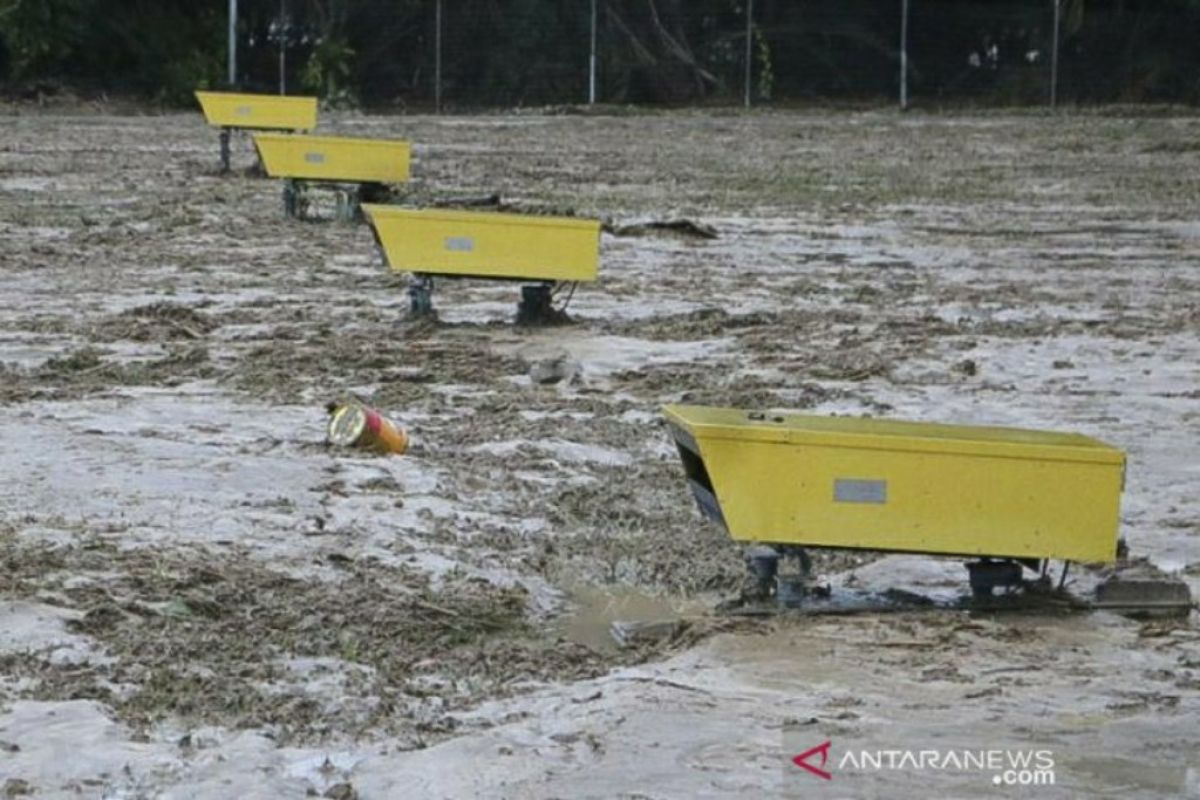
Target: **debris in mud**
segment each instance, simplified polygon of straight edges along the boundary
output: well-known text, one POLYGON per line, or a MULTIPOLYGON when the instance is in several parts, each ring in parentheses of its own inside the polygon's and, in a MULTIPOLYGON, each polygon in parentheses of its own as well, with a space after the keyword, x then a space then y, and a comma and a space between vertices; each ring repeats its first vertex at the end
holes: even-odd
POLYGON ((20 597, 49 593, 84 614, 72 628, 93 638, 107 657, 65 667, 53 664, 36 652, 0 656, 0 672, 28 682, 25 694, 39 699, 93 698, 111 705, 120 719, 139 728, 172 717, 194 724, 273 728, 281 741, 318 740, 332 730, 357 733, 380 728, 394 732, 449 731, 455 726, 450 714, 488 696, 502 696, 531 681, 595 676, 611 662, 588 648, 549 637, 530 624, 525 591, 451 573, 436 585, 426 573, 360 558, 343 564, 332 579, 301 578, 276 572, 241 553, 124 551, 97 539, 50 551, 8 535, 0 538, 0 593, 20 597), (336 679, 332 693, 310 685, 295 663, 325 664, 336 679))
POLYGON ((34 788, 28 781, 18 778, 8 778, 3 785, 3 794, 4 798, 15 798, 34 795, 34 788))
POLYGON ((823 360, 809 368, 809 374, 815 378, 857 382, 880 376, 889 376, 892 367, 882 355, 863 348, 852 348, 823 354, 823 360))
POLYGON ((200 340, 219 326, 219 322, 192 307, 168 302, 158 302, 136 307, 106 318, 90 327, 89 338, 98 341, 127 340, 141 342, 166 341, 178 339, 200 340))
POLYGON ((552 357, 536 361, 531 366, 529 372, 530 378, 533 383, 541 385, 551 385, 566 381, 570 382, 577 378, 581 371, 579 363, 570 359, 567 354, 563 353, 552 357))
POLYGON ((410 442, 407 432, 376 410, 355 401, 331 404, 326 407, 330 417, 327 428, 327 437, 330 444, 339 447, 352 447, 369 450, 385 455, 402 455, 408 450, 410 442))
POLYGON ((502 206, 502 200, 499 192, 482 196, 469 196, 450 198, 439 198, 432 201, 429 205, 436 208, 491 208, 498 208, 502 206))
POLYGON ((62 357, 57 356, 47 359, 37 370, 38 374, 45 375, 63 375, 86 374, 105 365, 102 359, 103 351, 90 346, 86 346, 70 352, 62 357))
POLYGON ((415 411, 445 402, 437 390, 439 383, 493 388, 502 377, 525 373, 529 365, 518 358, 499 356, 470 337, 449 334, 427 325, 407 332, 407 337, 395 338, 393 322, 381 322, 373 327, 361 323, 351 330, 314 330, 298 341, 274 340, 253 346, 245 352, 233 371, 222 376, 233 386, 261 398, 289 403, 320 386, 324 387, 323 398, 329 396, 329 387, 348 393, 354 387, 372 385, 379 388, 365 399, 374 407, 399 407, 415 411))
POLYGON ((655 220, 646 222, 623 225, 606 224, 603 229, 614 236, 623 237, 634 237, 665 233, 676 234, 686 238, 712 240, 719 238, 719 234, 712 226, 688 219, 675 219, 673 220, 655 220))
POLYGON ((419 185, 413 184, 394 187, 388 202, 394 205, 402 205, 407 207, 482 210, 537 216, 575 217, 578 213, 573 206, 531 202, 522 200, 507 200, 498 192, 481 195, 442 196, 419 185))
POLYGON ((331 786, 322 796, 331 800, 358 800, 359 796, 358 793, 351 784, 343 782, 331 786))
POLYGON ((955 365, 955 370, 960 373, 968 377, 975 377, 978 373, 979 369, 976 361, 972 359, 966 359, 955 365))
POLYGON ((1104 570, 1105 577, 1096 588, 1092 607, 1110 609, 1129 616, 1146 617, 1186 616, 1194 609, 1193 599, 1187 583, 1178 577, 1166 573, 1144 559, 1138 559, 1104 570))
POLYGON ((794 320, 784 320, 774 313, 756 312, 735 315, 720 307, 707 307, 680 314, 658 314, 642 319, 605 323, 604 331, 618 335, 636 337, 652 341, 691 340, 720 337, 737 330, 759 328, 772 328, 776 330, 794 320))
POLYGON ((38 399, 69 400, 104 391, 115 386, 174 386, 189 380, 211 377, 216 370, 204 345, 172 345, 167 348, 167 354, 157 359, 120 361, 106 357, 110 353, 88 345, 51 358, 32 368, 6 367, 0 371, 6 380, 0 386, 0 403, 25 402, 38 399))
POLYGON ((560 579, 603 584, 622 584, 688 594, 704 591, 726 591, 741 584, 744 569, 738 548, 731 544, 724 532, 698 518, 688 503, 681 502, 675 463, 658 461, 601 470, 596 481, 562 488, 548 504, 548 517, 560 533, 551 552, 547 552, 546 569, 560 579), (663 535, 667 531, 677 531, 679 535, 663 535))

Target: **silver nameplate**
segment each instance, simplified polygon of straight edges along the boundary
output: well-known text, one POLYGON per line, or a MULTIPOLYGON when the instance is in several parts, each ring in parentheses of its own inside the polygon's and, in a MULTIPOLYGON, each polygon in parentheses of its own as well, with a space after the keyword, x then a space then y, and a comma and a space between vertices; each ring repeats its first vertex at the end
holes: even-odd
POLYGON ((885 504, 887 500, 887 482, 883 480, 849 479, 835 479, 834 486, 834 501, 841 503, 885 504))
POLYGON ((472 237, 449 237, 445 239, 445 248, 448 251, 461 252, 472 252, 474 249, 474 241, 472 237))

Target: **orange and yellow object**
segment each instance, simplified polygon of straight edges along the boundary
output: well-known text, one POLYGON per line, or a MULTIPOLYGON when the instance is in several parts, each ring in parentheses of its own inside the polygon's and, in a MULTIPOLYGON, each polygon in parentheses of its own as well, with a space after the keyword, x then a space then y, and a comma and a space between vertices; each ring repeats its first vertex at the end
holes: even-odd
POLYGON ((337 446, 367 449, 383 454, 401 455, 407 452, 410 442, 407 433, 376 410, 354 402, 334 406, 328 425, 327 434, 330 443, 337 446))

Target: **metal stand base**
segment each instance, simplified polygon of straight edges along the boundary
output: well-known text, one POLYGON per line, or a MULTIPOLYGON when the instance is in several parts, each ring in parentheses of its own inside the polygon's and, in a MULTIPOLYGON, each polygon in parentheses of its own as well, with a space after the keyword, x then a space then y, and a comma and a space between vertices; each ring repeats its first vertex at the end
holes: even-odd
POLYGON ((767 546, 755 546, 748 549, 744 555, 745 561, 753 582, 746 593, 751 594, 757 599, 764 600, 772 596, 774 592, 779 563, 781 556, 776 550, 767 546))
POLYGON ((756 545, 748 548, 744 555, 750 576, 750 580, 743 594, 742 600, 752 602, 774 601, 780 608, 799 608, 810 594, 821 596, 828 593, 811 585, 811 560, 806 550, 801 547, 756 545), (796 561, 799 568, 799 573, 779 574, 780 561, 788 557, 796 561))
POLYGON ((553 284, 549 282, 543 282, 538 284, 521 286, 521 299, 518 305, 516 320, 517 325, 537 326, 542 325, 555 324, 563 321, 563 314, 553 308, 552 301, 553 284))
POLYGON ((986 559, 978 561, 970 562, 966 564, 969 575, 969 582, 973 595, 977 598, 984 598, 991 597, 995 588, 1016 588, 1023 585, 1022 570, 1021 564, 1013 561, 996 561, 986 559))
POLYGON ((361 207, 357 190, 337 190, 336 195, 335 219, 342 223, 352 223, 358 220, 361 214, 361 207))
POLYGON ((307 193, 307 187, 304 182, 294 179, 285 179, 282 192, 284 213, 288 218, 303 219, 306 215, 309 204, 307 193))
POLYGON ((231 131, 227 128, 222 128, 219 135, 220 149, 220 157, 223 172, 228 173, 231 169, 231 131))
POLYGON ((1194 602, 1186 582, 1143 563, 1121 565, 1096 588, 1093 597, 1083 597, 1064 591, 1067 561, 1057 589, 1049 574, 1049 559, 981 558, 967 563, 971 596, 938 597, 895 588, 880 590, 847 585, 835 586, 814 581, 809 573, 811 564, 802 546, 774 544, 750 546, 744 554, 749 575, 740 595, 718 604, 718 611, 739 616, 766 617, 784 613, 823 614, 874 613, 897 611, 1041 612, 1046 613, 1109 610, 1137 618, 1188 615, 1200 606, 1194 602), (799 559, 800 572, 782 573, 780 562, 785 559, 799 559), (1023 568, 1038 574, 1036 578, 1024 579, 1023 568), (999 588, 1007 591, 994 596, 993 591, 999 588))
POLYGON ((435 314, 432 301, 433 281, 432 276, 419 274, 413 277, 408 289, 408 293, 410 300, 410 315, 417 317, 429 317, 435 314))
POLYGON ((334 220, 344 223, 355 223, 363 220, 362 206, 363 202, 378 202, 387 197, 387 189, 377 184, 361 184, 355 185, 307 181, 302 179, 290 178, 285 180, 283 198, 285 215, 300 219, 306 218, 311 205, 309 198, 310 187, 333 190, 335 199, 334 220))

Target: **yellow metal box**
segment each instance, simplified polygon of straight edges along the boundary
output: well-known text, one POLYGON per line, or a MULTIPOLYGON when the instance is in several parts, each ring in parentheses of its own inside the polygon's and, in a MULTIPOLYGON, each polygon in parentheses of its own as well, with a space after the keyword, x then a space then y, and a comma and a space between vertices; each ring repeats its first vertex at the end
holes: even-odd
POLYGON ((311 97, 196 91, 195 95, 200 104, 207 123, 212 126, 226 128, 308 131, 316 127, 317 117, 317 98, 311 97))
POLYGON ((427 274, 537 281, 593 281, 597 277, 599 253, 600 222, 591 220, 497 213, 438 210, 415 210, 369 204, 363 206, 390 266, 396 270, 427 274))
POLYGON ((388 184, 405 182, 409 178, 411 145, 406 141, 322 136, 302 136, 274 133, 258 133, 253 136, 255 145, 269 177, 349 183, 373 183, 388 184))
POLYGON ((1125 458, 1121 450, 1082 435, 991 427, 978 427, 771 412, 753 413, 734 409, 673 405, 664 409, 691 488, 704 514, 722 523, 735 540, 796 545, 954 555, 1106 562, 1115 559, 1125 458))

